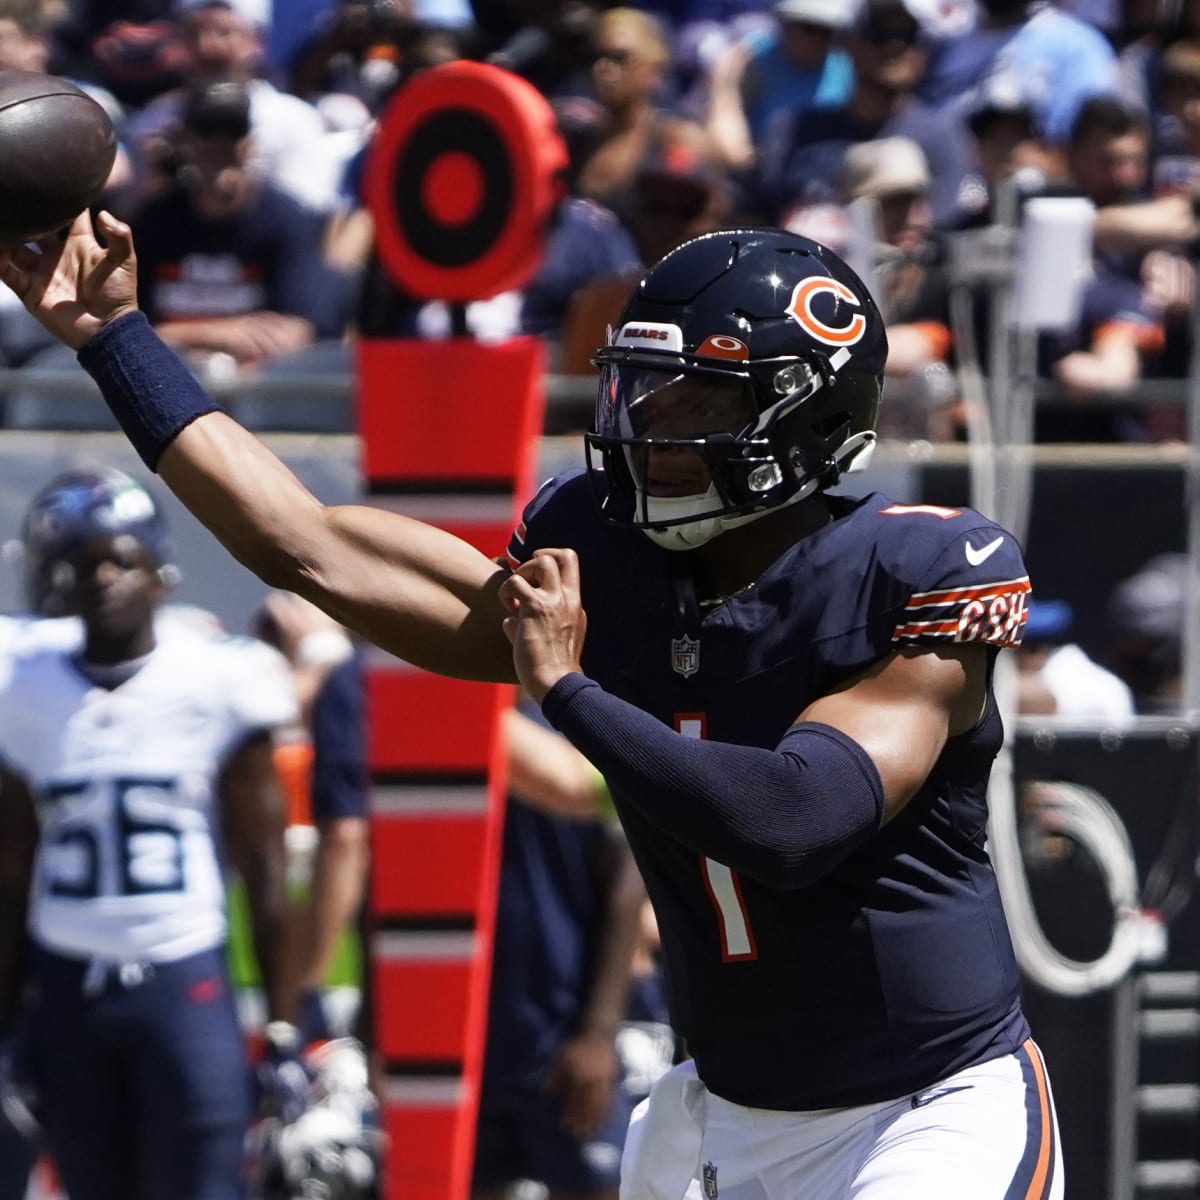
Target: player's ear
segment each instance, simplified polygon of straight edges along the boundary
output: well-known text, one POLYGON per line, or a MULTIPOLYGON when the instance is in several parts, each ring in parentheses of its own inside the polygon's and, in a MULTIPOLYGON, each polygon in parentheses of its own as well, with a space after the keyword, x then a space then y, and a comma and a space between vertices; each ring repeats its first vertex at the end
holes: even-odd
POLYGON ((173 564, 165 564, 158 568, 157 574, 160 582, 165 589, 170 590, 178 586, 181 581, 182 575, 180 569, 173 564))

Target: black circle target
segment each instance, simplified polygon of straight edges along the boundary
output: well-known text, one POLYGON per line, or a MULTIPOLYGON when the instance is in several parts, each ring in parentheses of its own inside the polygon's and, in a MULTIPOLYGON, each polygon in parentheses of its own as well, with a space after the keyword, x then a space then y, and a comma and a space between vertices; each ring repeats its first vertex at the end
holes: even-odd
POLYGON ((459 268, 477 261, 494 245, 512 215, 513 179, 509 154, 493 122, 468 109, 448 109, 432 114, 414 133, 393 169, 393 194, 399 225, 412 249, 429 262, 442 267, 459 268), (428 202, 428 174, 449 154, 464 154, 475 163, 481 177, 482 195, 476 214, 461 224, 440 219, 437 209, 428 202))
POLYGON ((489 64, 458 61, 420 72, 394 95, 382 117, 367 164, 366 199, 375 221, 376 243, 381 260, 393 281, 414 296, 458 302, 484 299, 521 286, 536 270, 549 217, 563 192, 566 151, 548 101, 529 82, 489 64))

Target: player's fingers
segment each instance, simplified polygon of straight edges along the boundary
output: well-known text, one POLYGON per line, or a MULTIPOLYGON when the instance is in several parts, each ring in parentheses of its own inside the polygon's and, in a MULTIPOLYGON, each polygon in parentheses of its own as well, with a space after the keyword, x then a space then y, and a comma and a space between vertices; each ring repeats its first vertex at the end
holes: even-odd
POLYGON ((546 551, 547 555, 553 559, 561 587, 572 594, 578 594, 580 581, 578 557, 575 551, 569 548, 553 548, 546 551))
POLYGON ((553 588, 559 586, 559 569, 555 551, 547 549, 538 549, 531 558, 518 569, 518 574, 540 588, 553 588))
POLYGON ((562 548, 540 548, 530 560, 542 574, 542 587, 554 587, 570 599, 576 599, 579 594, 579 572, 577 555, 573 550, 562 548))
POLYGON ((6 253, 0 261, 0 277, 9 288, 19 297, 23 297, 29 286, 29 280, 25 271, 20 268, 10 255, 6 253))
POLYGON ((116 266, 122 265, 135 257, 131 227, 126 223, 119 220, 105 209, 98 214, 97 224, 107 243, 106 257, 116 266))
POLYGON ((507 607, 514 609, 537 602, 540 589, 536 583, 530 581, 520 574, 514 573, 501 585, 500 592, 501 599, 507 607))

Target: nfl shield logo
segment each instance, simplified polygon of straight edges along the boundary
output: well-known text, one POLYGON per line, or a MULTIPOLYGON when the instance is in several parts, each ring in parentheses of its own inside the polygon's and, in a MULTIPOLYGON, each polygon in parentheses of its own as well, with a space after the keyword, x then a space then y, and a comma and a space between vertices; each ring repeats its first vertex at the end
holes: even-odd
POLYGON ((698 671, 699 641, 684 637, 677 639, 672 639, 671 645, 672 665, 674 671, 685 678, 689 677, 698 671))
POLYGON ((717 1167, 710 1161, 703 1164, 702 1171, 702 1178, 703 1190, 706 1200, 717 1200, 718 1195, 717 1176, 717 1167))

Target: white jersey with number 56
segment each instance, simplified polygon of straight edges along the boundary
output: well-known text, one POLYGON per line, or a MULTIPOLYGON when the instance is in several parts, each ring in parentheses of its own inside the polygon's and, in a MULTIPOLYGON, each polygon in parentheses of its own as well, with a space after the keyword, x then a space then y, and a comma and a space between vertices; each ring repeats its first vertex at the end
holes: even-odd
POLYGON ((285 661, 273 649, 251 640, 178 635, 163 641, 133 676, 112 690, 96 685, 77 670, 72 653, 54 650, 16 657, 0 666, 0 758, 33 788, 41 827, 28 924, 34 941, 52 951, 77 957, 172 961, 221 944, 226 928, 216 793, 220 772, 230 754, 253 732, 294 722, 298 712, 285 661))

